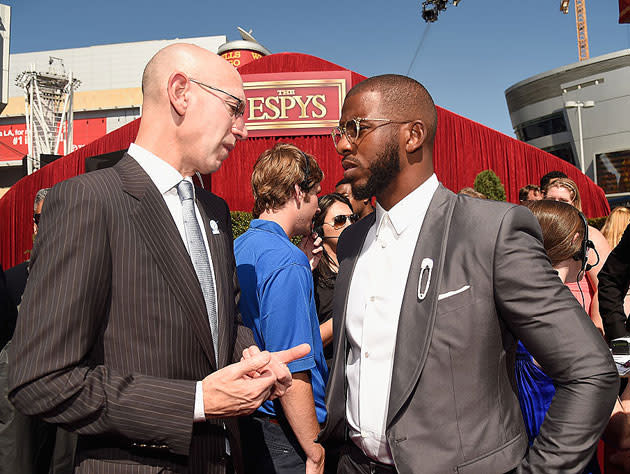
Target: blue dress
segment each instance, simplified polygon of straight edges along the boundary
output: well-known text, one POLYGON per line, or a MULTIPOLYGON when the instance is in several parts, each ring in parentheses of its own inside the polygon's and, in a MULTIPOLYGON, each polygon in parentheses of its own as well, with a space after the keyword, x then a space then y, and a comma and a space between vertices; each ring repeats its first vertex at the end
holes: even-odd
MULTIPOLYGON (((555 387, 551 378, 546 375, 534 362, 533 358, 519 340, 516 353, 515 373, 518 389, 518 397, 530 445, 531 446, 539 431, 555 392, 555 387)), ((595 454, 585 469, 583 474, 597 474, 601 473, 595 454)))

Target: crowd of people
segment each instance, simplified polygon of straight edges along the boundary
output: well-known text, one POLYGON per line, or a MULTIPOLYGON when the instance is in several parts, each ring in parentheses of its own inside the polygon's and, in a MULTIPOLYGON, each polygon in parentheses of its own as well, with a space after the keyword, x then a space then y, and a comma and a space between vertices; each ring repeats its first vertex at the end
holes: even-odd
POLYGON ((599 473, 595 450, 602 435, 611 450, 607 463, 630 470, 630 389, 623 387, 607 342, 630 335, 626 326, 630 277, 630 210, 614 209, 601 232, 587 223, 576 183, 554 171, 520 190, 521 205, 494 201, 469 188, 455 195, 441 184, 433 169, 433 145, 438 122, 430 92, 412 78, 387 74, 366 79, 348 91, 332 140, 345 174, 333 193, 318 197, 324 177, 315 157, 291 144, 280 143, 258 156, 250 179, 255 204, 249 229, 234 241, 228 207, 223 199, 193 184, 192 175, 216 172, 239 140, 247 139, 244 90, 239 73, 223 59, 197 46, 178 44, 161 49, 147 64, 142 78, 143 114, 137 138, 116 166, 69 179, 38 196, 35 205, 35 243, 23 273, 18 314, 12 292, 0 292, 9 317, 4 318, 0 379, 4 391, 0 437, 0 468, 13 472, 366 473, 599 473))

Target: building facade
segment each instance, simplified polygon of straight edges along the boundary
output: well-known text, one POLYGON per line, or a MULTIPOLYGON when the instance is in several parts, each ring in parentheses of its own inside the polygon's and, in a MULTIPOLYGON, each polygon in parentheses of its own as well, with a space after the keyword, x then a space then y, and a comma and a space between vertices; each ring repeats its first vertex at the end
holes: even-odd
POLYGON ((612 205, 630 202, 630 50, 623 50, 558 68, 533 76, 517 83, 506 90, 505 94, 511 120, 517 138, 557 156, 581 169, 602 188, 612 205))

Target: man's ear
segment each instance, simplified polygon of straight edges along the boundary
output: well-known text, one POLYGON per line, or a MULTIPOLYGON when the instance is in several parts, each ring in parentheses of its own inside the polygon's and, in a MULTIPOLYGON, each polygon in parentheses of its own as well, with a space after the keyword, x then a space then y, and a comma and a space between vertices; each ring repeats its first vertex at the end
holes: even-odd
POLYGON ((410 154, 416 151, 421 148, 425 141, 427 136, 427 130, 426 126, 423 121, 417 120, 412 122, 407 134, 406 133, 405 151, 410 154))
POLYGON ((181 116, 185 115, 189 103, 188 90, 189 92, 190 83, 187 77, 183 73, 175 72, 169 77, 167 88, 167 92, 171 105, 177 114, 181 116))
POLYGON ((294 184, 294 199, 296 200, 296 204, 299 208, 304 197, 304 193, 298 184, 294 184))

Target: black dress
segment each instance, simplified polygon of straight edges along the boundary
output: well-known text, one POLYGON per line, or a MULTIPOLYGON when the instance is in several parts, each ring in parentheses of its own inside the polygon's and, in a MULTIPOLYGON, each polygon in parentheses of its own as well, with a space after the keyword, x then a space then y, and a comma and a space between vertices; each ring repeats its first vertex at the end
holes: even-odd
MULTIPOLYGON (((320 325, 332 318, 334 289, 337 273, 330 272, 323 264, 317 268, 313 272, 315 294, 315 301, 320 325)), ((331 366, 333 354, 333 344, 331 343, 324 347, 324 354, 329 370, 331 366)))

